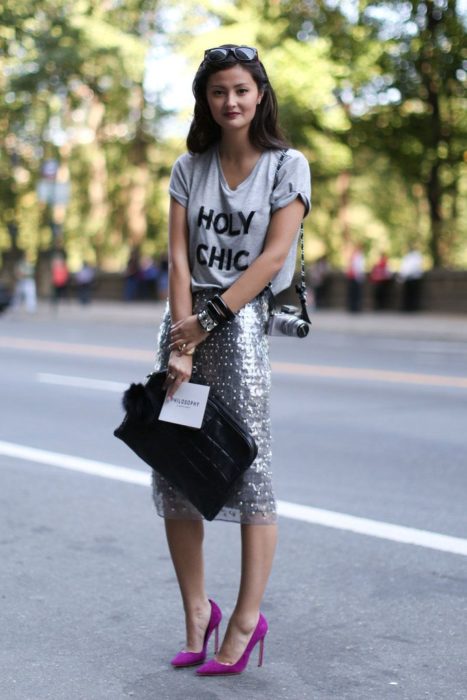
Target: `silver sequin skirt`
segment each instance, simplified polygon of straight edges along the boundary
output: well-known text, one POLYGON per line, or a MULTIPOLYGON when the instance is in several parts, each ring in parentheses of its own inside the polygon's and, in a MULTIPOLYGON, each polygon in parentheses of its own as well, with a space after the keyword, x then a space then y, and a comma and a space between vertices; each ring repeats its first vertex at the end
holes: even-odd
MULTIPOLYGON (((193 377, 195 381, 209 385, 212 393, 237 415, 255 439, 258 449, 257 458, 239 480, 232 495, 215 519, 251 524, 274 524, 277 519, 276 505, 271 482, 271 445, 270 400, 271 376, 268 338, 266 331, 268 316, 268 303, 265 295, 260 295, 241 309, 234 319, 221 328, 213 332, 195 351, 193 377)), ((166 518, 185 519, 202 519, 201 515, 178 490, 173 487, 161 476, 153 471, 153 497, 159 515, 166 518)), ((167 367, 169 348, 170 314, 168 308, 160 326, 156 370, 167 367)), ((194 312, 198 312, 218 290, 204 290, 193 295, 194 312)))

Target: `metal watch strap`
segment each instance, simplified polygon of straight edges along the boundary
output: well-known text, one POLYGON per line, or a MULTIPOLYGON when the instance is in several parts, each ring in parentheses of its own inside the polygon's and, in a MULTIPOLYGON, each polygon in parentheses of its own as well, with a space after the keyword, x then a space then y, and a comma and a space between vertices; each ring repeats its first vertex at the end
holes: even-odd
POLYGON ((209 333, 213 331, 217 326, 218 322, 213 319, 206 308, 203 308, 197 315, 198 321, 204 331, 209 333))

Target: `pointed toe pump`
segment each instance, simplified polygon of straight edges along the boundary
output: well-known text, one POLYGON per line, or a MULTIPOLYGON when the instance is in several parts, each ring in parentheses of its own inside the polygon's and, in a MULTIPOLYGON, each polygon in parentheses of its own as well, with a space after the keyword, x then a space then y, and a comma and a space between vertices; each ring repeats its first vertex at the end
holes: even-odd
POLYGON ((211 613, 209 622, 205 633, 202 650, 200 652, 180 651, 171 661, 172 667, 180 668, 198 665, 203 663, 206 659, 208 643, 213 631, 215 635, 215 653, 217 653, 219 644, 219 627, 222 617, 222 613, 220 609, 213 600, 209 600, 211 607, 211 613))
POLYGON ((268 629, 268 624, 265 617, 260 613, 259 619, 256 627, 241 657, 235 664, 229 664, 221 663, 214 659, 210 660, 197 669, 196 673, 201 676, 226 675, 240 674, 244 671, 248 664, 250 655, 257 643, 259 643, 259 655, 258 666, 261 666, 263 661, 264 642, 268 629))

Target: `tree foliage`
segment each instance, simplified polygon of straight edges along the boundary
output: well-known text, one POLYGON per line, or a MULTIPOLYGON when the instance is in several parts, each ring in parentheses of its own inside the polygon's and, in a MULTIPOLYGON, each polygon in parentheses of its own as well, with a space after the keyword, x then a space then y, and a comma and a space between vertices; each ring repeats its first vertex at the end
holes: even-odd
POLYGON ((1 123, 2 158, 0 162, 2 188, 0 194, 7 207, 2 207, 4 224, 10 233, 19 231, 19 242, 24 248, 49 246, 53 230, 64 236, 66 245, 83 257, 93 251, 99 263, 122 250, 125 243, 139 243, 148 232, 146 202, 151 193, 149 163, 147 148, 152 141, 152 127, 157 114, 156 106, 146 104, 143 93, 145 59, 154 22, 153 4, 143 0, 133 0, 123 3, 112 0, 92 1, 42 0, 34 4, 34 15, 26 3, 6 1, 0 10, 0 62, 3 78, 1 93, 3 119, 1 123), (35 194, 43 163, 51 158, 59 164, 59 178, 71 180, 72 194, 69 206, 43 206, 35 194), (31 224, 19 226, 27 207, 39 209, 39 229, 36 216, 31 224))
MULTIPOLYGON (((313 168, 315 212, 308 227, 337 261, 347 241, 356 240, 374 248, 375 232, 379 231, 380 244, 398 258, 411 243, 421 248, 434 265, 467 263, 465 207, 460 199, 466 180, 466 138, 465 85, 467 70, 465 47, 466 16, 462 17, 457 3, 450 0, 380 1, 338 2, 334 0, 261 0, 212 3, 185 2, 179 16, 183 30, 172 33, 173 47, 186 53, 195 66, 205 47, 227 42, 250 43, 259 46, 280 101, 282 121, 294 145, 305 151, 313 168), (387 206, 387 191, 398 193, 392 207, 387 206)), ((168 0, 164 6, 176 6, 168 0)))
MULTIPOLYGON (((302 150, 312 164, 314 187, 314 213, 307 223, 308 255, 326 252, 340 264, 346 244, 356 240, 376 253, 383 247, 397 259, 411 243, 418 246, 434 265, 467 265, 465 192, 467 180, 465 86, 467 67, 465 47, 466 20, 454 0, 373 1, 301 0, 159 0, 157 5, 151 0, 38 0, 32 8, 22 0, 4 0, 0 9, 0 247, 15 242, 36 251, 51 244, 51 221, 62 231, 67 247, 81 258, 92 250, 100 264, 120 266, 131 245, 143 243, 152 254, 166 245, 166 186, 171 164, 183 145, 183 137, 172 133, 159 95, 144 90, 144 75, 149 47, 184 55, 194 71, 205 48, 229 42, 255 45, 259 47, 281 107, 281 120, 293 145, 302 150), (60 177, 71 181, 72 194, 68 207, 47 207, 38 200, 36 188, 44 162, 54 158, 60 165, 60 177)), ((174 73, 172 91, 177 87, 178 76, 174 73)))

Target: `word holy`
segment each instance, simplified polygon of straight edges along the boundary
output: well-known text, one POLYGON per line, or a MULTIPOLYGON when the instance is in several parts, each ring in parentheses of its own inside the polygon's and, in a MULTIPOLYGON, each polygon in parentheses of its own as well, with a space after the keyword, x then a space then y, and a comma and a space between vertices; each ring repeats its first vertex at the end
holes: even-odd
POLYGON ((214 210, 205 211, 204 206, 200 206, 197 223, 199 228, 203 226, 206 231, 211 230, 211 225, 215 232, 219 234, 226 234, 230 236, 236 236, 242 234, 248 234, 249 230, 255 211, 251 211, 246 217, 242 212, 232 213, 225 213, 221 212, 216 215, 214 210))

